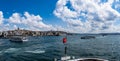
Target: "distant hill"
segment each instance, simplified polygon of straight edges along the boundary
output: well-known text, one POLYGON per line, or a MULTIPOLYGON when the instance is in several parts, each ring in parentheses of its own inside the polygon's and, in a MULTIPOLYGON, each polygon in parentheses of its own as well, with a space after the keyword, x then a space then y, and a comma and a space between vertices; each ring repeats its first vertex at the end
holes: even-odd
POLYGON ((24 30, 25 29, 22 30, 18 28, 17 30, 13 30, 5 31, 1 32, 1 35, 0 36, 6 35, 8 37, 13 36, 17 36, 15 35, 20 36, 58 36, 67 35, 67 32, 61 31, 38 31, 24 30))
POLYGON ((68 33, 68 35, 120 35, 120 33, 68 33))
POLYGON ((98 33, 101 35, 120 35, 120 33, 98 33))

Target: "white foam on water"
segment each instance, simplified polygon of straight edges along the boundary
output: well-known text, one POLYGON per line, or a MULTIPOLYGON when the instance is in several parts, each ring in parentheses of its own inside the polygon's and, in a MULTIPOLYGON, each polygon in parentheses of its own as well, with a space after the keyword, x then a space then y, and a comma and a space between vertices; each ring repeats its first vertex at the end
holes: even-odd
POLYGON ((27 40, 29 39, 25 39, 25 40, 22 41, 24 42, 29 41, 27 40))
POLYGON ((33 53, 45 53, 45 51, 43 50, 38 50, 40 49, 31 51, 26 51, 24 52, 33 53))
POLYGON ((3 51, 0 51, 0 55, 2 52, 3 51))
POLYGON ((24 42, 28 41, 28 38, 24 37, 22 39, 23 43, 24 42))
POLYGON ((3 53, 3 51, 0 51, 0 55, 4 54, 3 53))
POLYGON ((6 53, 13 53, 21 49, 17 48, 10 48, 3 51, 6 53))

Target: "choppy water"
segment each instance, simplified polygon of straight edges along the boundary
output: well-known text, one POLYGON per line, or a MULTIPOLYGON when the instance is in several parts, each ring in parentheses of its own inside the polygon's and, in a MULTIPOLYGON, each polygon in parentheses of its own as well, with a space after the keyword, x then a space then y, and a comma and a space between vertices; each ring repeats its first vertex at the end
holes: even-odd
MULTIPOLYGON (((54 58, 61 58, 59 57, 64 56, 64 46, 62 42, 62 40, 63 36, 45 36, 43 37, 39 36, 37 37, 30 37, 29 36, 28 41, 27 41, 23 43, 13 43, 11 42, 7 39, 0 39, 0 61, 53 61, 54 58)), ((84 36, 82 35, 70 35, 72 36, 67 36, 68 40, 67 43, 68 49, 67 54, 71 56, 82 57, 94 57, 107 59, 111 61, 120 61, 120 35, 108 35, 104 37, 99 35, 95 35, 96 37, 96 39, 91 39, 83 40, 85 39, 80 39, 81 36, 84 36)))

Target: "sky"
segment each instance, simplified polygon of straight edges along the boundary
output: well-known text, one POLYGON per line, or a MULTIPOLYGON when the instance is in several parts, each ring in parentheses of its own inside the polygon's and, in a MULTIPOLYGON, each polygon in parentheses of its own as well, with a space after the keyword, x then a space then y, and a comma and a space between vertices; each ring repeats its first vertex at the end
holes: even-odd
POLYGON ((47 31, 51 30, 56 31, 63 31, 75 33, 114 33, 119 32, 120 34, 120 0, 0 0, 0 31, 4 31, 17 29, 18 27, 22 29, 37 31, 47 31))

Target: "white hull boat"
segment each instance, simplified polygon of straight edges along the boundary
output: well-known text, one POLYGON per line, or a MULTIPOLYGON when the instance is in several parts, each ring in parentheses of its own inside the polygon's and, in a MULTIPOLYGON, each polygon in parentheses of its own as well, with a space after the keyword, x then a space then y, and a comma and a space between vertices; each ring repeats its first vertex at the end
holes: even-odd
POLYGON ((110 61, 108 60, 97 58, 76 58, 73 56, 74 57, 68 56, 63 56, 65 57, 61 57, 61 59, 54 59, 54 61, 110 61))
POLYGON ((29 40, 25 37, 11 37, 8 39, 12 42, 13 42, 19 43, 24 42, 29 40))

